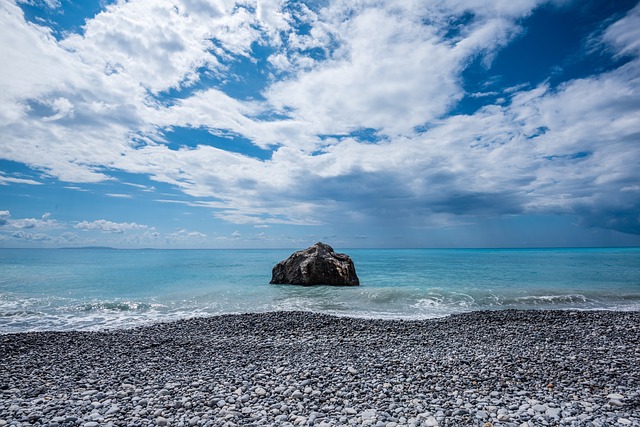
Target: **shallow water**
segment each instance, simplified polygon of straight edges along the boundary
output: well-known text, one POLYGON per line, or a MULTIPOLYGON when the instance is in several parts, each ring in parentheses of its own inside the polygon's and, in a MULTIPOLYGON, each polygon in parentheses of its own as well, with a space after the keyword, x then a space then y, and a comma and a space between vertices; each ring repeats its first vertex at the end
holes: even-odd
POLYGON ((514 308, 521 309, 577 309, 640 310, 640 248, 619 249, 523 249, 511 250, 431 249, 339 250, 349 254, 354 260, 362 285, 358 287, 303 287, 268 284, 273 265, 290 254, 291 250, 198 250, 0 249, 0 333, 40 330, 96 329, 133 326, 145 323, 216 314, 284 310, 307 310, 339 315, 380 318, 430 318, 474 310, 514 308))

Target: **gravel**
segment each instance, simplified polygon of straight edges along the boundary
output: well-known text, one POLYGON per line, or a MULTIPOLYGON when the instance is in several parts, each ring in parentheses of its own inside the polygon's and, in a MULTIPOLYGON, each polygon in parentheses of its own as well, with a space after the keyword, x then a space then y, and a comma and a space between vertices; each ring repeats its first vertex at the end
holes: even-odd
POLYGON ((504 311, 466 313, 436 320, 410 321, 343 318, 311 313, 285 312, 234 315, 192 319, 132 329, 95 332, 43 332, 0 335, 0 426, 231 426, 235 425, 326 426, 340 425, 397 426, 640 426, 640 312, 504 311))

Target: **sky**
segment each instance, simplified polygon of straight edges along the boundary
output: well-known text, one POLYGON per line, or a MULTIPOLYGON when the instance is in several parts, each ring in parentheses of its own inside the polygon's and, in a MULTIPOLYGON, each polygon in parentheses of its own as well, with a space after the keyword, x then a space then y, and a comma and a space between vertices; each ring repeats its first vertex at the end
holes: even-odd
POLYGON ((637 1, 583 0, 317 0, 297 1, 269 0, 2 0, 0 10, 0 248, 109 246, 120 248, 301 248, 320 240, 339 248, 640 246, 640 6, 637 1))

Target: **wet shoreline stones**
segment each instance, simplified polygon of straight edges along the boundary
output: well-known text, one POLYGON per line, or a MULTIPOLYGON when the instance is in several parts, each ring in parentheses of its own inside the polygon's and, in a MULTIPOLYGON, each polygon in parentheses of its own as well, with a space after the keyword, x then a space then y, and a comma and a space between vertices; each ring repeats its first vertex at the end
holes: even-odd
POLYGON ((98 332, 43 332, 0 335, 0 426, 210 426, 235 425, 326 426, 339 425, 402 426, 640 426, 640 312, 498 311, 468 313, 435 320, 412 321, 342 318, 313 313, 289 312, 231 315, 185 320, 133 329, 98 332))

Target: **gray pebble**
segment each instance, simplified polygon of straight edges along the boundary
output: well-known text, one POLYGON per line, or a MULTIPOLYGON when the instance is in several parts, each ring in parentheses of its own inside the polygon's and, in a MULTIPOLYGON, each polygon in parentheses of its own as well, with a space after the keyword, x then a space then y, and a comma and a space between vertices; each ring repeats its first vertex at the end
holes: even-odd
POLYGON ((468 313, 429 321, 395 321, 339 318, 313 313, 261 313, 193 319, 127 330, 0 335, 0 427, 11 425, 90 426, 106 425, 157 426, 312 425, 335 426, 363 424, 375 427, 492 425, 503 427, 562 425, 588 426, 635 425, 640 418, 640 387, 637 376, 628 375, 640 366, 637 338, 640 312, 497 311, 468 313))

